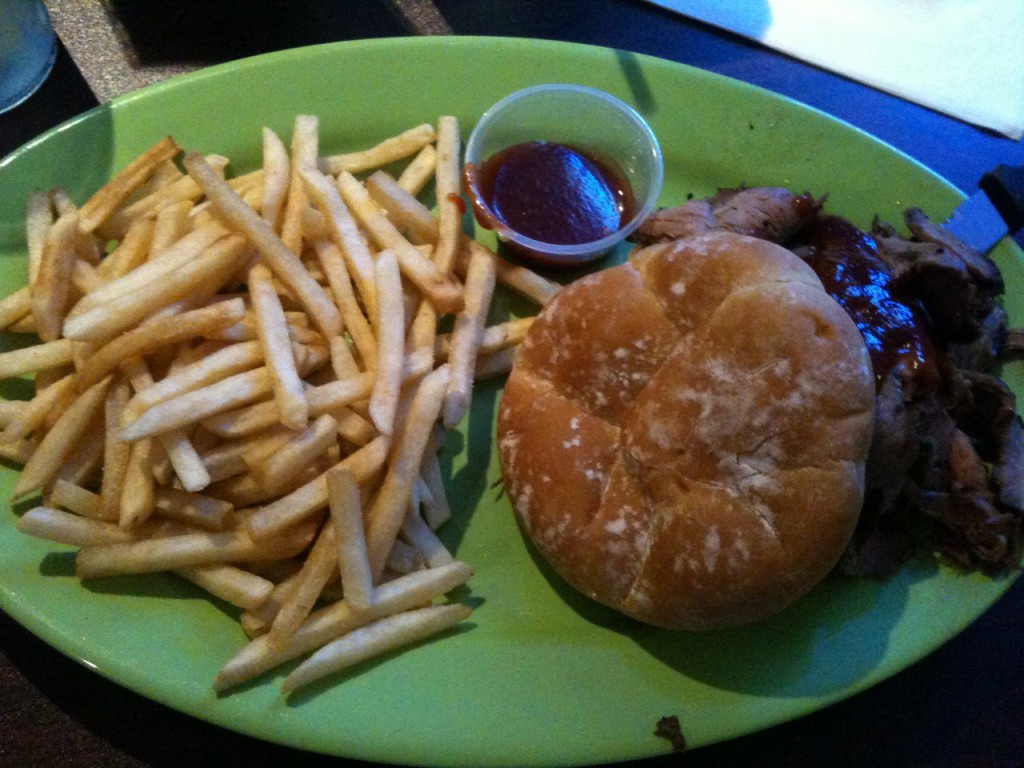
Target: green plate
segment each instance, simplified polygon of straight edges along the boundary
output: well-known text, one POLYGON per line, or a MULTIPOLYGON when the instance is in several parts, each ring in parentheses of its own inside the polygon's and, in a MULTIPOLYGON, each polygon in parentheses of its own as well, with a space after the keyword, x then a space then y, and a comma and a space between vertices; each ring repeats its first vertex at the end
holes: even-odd
MULTIPOLYGON (((166 575, 79 583, 72 574, 72 556, 61 547, 23 537, 13 529, 21 504, 0 514, 0 607, 60 651, 140 694, 224 727, 299 748, 357 758, 408 764, 459 766, 577 764, 616 761, 664 753, 670 745, 652 733, 659 717, 678 714, 690 745, 704 745, 754 731, 814 711, 863 690, 920 659, 968 625, 1007 589, 1011 580, 959 575, 923 558, 886 584, 830 579, 786 613, 757 626, 705 635, 678 634, 637 625, 577 597, 539 563, 515 525, 509 504, 492 485, 500 477, 493 439, 499 387, 481 386, 464 429, 451 435, 446 454, 455 519, 445 530, 446 541, 477 570, 466 598, 478 607, 467 626, 440 640, 357 670, 290 702, 279 694, 280 674, 271 674, 232 695, 217 697, 210 687, 217 670, 245 641, 231 611, 166 575)), ((963 196, 950 184, 876 139, 811 109, 747 85, 666 61, 592 47, 526 40, 432 37, 346 43, 289 51, 219 66, 130 94, 59 127, 0 162, 0 274, 5 293, 25 281, 22 202, 28 189, 64 185, 79 202, 128 160, 169 132, 186 148, 228 155, 240 171, 257 166, 263 124, 288 137, 295 113, 319 114, 324 152, 361 148, 406 127, 450 113, 460 117, 465 134, 488 105, 515 89, 540 82, 576 82, 605 89, 633 104, 651 121, 663 144, 667 169, 663 205, 739 183, 784 185, 829 194, 829 208, 867 226, 875 213, 895 223, 910 203, 943 218, 963 196)), ((1024 283, 1020 251, 1004 243, 996 253, 1010 286, 1024 283)), ((15 471, 1 470, 0 497, 9 499, 15 471)), ((1019 291, 1009 297, 1012 318, 1024 318, 1019 291)), ((0 395, 16 397, 19 382, 3 382, 0 395)), ((1019 375, 1010 383, 1022 393, 1019 375)))

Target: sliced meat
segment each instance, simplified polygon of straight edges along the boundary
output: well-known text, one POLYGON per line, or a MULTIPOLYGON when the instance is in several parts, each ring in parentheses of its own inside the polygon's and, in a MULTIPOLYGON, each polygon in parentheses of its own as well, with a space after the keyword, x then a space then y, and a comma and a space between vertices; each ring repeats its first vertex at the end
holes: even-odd
POLYGON ((1017 511, 1018 516, 1024 517, 1024 427, 1019 416, 1015 416, 1006 430, 999 454, 992 468, 992 477, 998 489, 998 498, 1001 504, 1017 511))
POLYGON ((806 193, 798 195, 787 189, 774 187, 756 187, 721 190, 711 199, 712 210, 718 228, 779 243, 785 242, 816 217, 823 202, 806 193))
POLYGON ((705 199, 695 199, 681 206, 663 208, 655 212, 642 223, 633 239, 644 245, 648 245, 680 239, 685 239, 698 236, 714 228, 715 222, 710 201, 705 199))
POLYGON ((1016 410, 1016 398, 1012 390, 1000 379, 994 375, 977 372, 966 371, 961 374, 966 388, 950 413, 959 427, 971 437, 984 461, 997 461, 1007 441, 1007 434, 1017 419, 1016 410))
POLYGON ((772 187, 722 189, 711 198, 691 200, 681 206, 661 209, 650 216, 639 228, 633 240, 646 245, 699 235, 711 229, 722 229, 779 243, 783 243, 815 218, 823 203, 806 193, 798 195, 787 189, 772 187))
POLYGON ((978 568, 989 573, 1019 564, 1021 553, 1021 530, 1019 517, 1011 512, 1000 508, 993 498, 977 493, 926 491, 914 488, 913 484, 908 484, 908 499, 913 506, 935 525, 931 532, 930 546, 966 568, 978 568))
POLYGON ((838 567, 840 574, 855 578, 869 578, 883 581, 894 575, 920 546, 909 533, 899 516, 883 518, 876 526, 858 528, 838 567))
POLYGON ((919 208, 911 207, 905 211, 905 222, 913 237, 922 242, 936 244, 957 257, 966 267, 974 281, 987 287, 991 293, 1001 294, 1005 288, 1000 270, 993 260, 961 240, 940 225, 934 222, 919 208))
POLYGON ((969 341, 947 344, 946 351, 951 363, 961 370, 988 372, 994 371, 1001 362, 1017 359, 1024 359, 1024 335, 1019 331, 1011 331, 1008 327, 1008 319, 1005 311, 1000 305, 994 305, 988 315, 980 323, 978 335, 969 341), (1014 346, 1010 338, 1015 338, 1020 341, 1014 346))
POLYGON ((993 323, 992 313, 997 310, 996 298, 1004 291, 1004 284, 998 268, 992 260, 961 241, 928 218, 920 209, 910 208, 905 213, 905 221, 912 237, 903 237, 892 227, 876 220, 873 226, 873 232, 879 245, 879 255, 888 265, 895 283, 902 291, 917 298, 928 313, 930 322, 943 340, 951 344, 969 345, 977 341, 982 334, 995 333, 983 342, 994 345, 998 340, 999 326, 993 323))

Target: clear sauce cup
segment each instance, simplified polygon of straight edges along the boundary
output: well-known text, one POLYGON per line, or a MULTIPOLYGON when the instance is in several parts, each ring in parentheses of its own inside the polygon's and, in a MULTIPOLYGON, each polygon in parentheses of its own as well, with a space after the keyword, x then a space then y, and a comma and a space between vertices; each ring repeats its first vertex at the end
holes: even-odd
POLYGON ((599 259, 630 235, 657 205, 663 182, 663 160, 659 143, 652 129, 639 113, 623 101, 603 91, 582 85, 553 83, 531 87, 513 93, 496 103, 478 121, 466 145, 464 187, 478 221, 484 227, 495 230, 499 239, 524 259, 550 266, 578 266, 599 259), (510 147, 535 142, 544 142, 576 147, 614 167, 627 183, 632 200, 616 231, 594 240, 569 243, 545 242, 516 230, 492 208, 481 179, 481 170, 488 160, 510 147))

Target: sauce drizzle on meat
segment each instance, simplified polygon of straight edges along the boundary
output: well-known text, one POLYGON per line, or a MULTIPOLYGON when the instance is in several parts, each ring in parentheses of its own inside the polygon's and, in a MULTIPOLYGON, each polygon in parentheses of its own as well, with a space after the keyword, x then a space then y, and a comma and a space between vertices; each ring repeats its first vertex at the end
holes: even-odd
POLYGON ((801 234, 801 254, 816 273, 828 292, 852 317, 863 335, 873 363, 877 389, 895 369, 926 391, 934 391, 940 377, 936 360, 937 354, 922 313, 909 301, 901 297, 895 289, 890 271, 880 257, 874 238, 840 217, 822 216, 807 230, 801 234))

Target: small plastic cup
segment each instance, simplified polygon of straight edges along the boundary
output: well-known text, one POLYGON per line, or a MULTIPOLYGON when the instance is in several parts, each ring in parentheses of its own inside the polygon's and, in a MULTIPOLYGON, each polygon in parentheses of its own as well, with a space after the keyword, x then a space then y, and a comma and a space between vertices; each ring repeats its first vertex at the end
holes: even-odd
POLYGON ((512 93, 495 104, 479 119, 466 144, 465 161, 467 170, 465 186, 481 225, 495 230, 499 238, 525 258, 552 266, 576 266, 601 258, 631 234, 656 206, 663 182, 663 160, 658 140, 648 123, 629 105, 604 91, 580 85, 553 83, 528 88, 512 93), (576 244, 547 243, 534 239, 512 229, 491 211, 475 182, 473 168, 478 169, 493 155, 513 145, 536 141, 558 143, 578 147, 614 164, 628 182, 634 201, 631 218, 622 222, 618 230, 598 240, 576 244))
POLYGON ((0 114, 22 103, 34 93, 47 78, 55 61, 57 50, 56 35, 43 0, 2 0, 0 12, 0 114))

